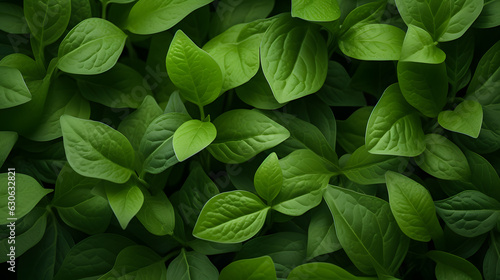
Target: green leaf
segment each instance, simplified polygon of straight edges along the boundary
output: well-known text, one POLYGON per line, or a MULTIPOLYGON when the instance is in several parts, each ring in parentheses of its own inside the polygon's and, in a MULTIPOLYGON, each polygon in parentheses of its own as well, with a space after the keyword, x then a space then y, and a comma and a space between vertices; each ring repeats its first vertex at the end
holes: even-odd
POLYGON ((372 2, 368 1, 361 1, 361 3, 358 3, 358 7, 356 7, 356 3, 345 1, 347 2, 339 1, 344 3, 341 5, 347 5, 347 3, 351 4, 355 4, 353 9, 347 13, 344 13, 345 18, 342 23, 341 28, 341 32, 344 33, 348 30, 353 26, 359 23, 364 24, 372 23, 376 23, 382 16, 387 4, 385 1, 376 1, 372 2))
POLYGON ((170 96, 164 111, 164 113, 170 113, 174 112, 179 113, 183 113, 187 115, 189 115, 189 114, 182 100, 178 91, 174 91, 170 96))
POLYGON ((77 76, 78 87, 84 97, 90 101, 99 103, 111 108, 138 108, 142 103, 145 97, 152 94, 149 85, 144 80, 143 76, 132 68, 118 62, 115 66, 108 71, 100 75, 86 76, 77 76))
POLYGON ((23 34, 28 33, 26 20, 24 16, 23 8, 17 5, 9 3, 0 3, 0 30, 4 31, 11 34, 23 34))
POLYGON ((86 233, 90 235, 104 232, 107 228, 110 222, 112 215, 112 211, 107 200, 100 196, 93 193, 93 188, 100 182, 96 179, 84 177, 75 172, 67 163, 60 172, 57 178, 55 189, 55 194, 52 203, 57 209, 58 214, 65 223, 71 227, 86 233))
POLYGON ((425 150, 424 134, 421 125, 420 119, 415 109, 408 104, 401 93, 398 84, 393 84, 387 88, 375 107, 371 114, 367 124, 365 141, 366 147, 370 153, 375 154, 403 156, 417 156, 425 150))
POLYGON ((71 15, 71 0, 24 0, 24 15, 32 35, 33 35, 42 46, 45 46, 55 42, 65 31, 71 15))
POLYGON ((464 134, 474 138, 478 137, 480 132, 483 120, 483 111, 481 105, 477 102, 473 100, 466 100, 461 103, 452 111, 444 111, 438 114, 438 121, 441 126, 446 129, 452 131, 464 134))
POLYGON ((144 202, 140 210, 137 214, 137 217, 139 220, 150 233, 160 236, 165 235, 169 235, 173 234, 174 229, 175 225, 175 214, 174 209, 171 203, 167 197, 164 192, 161 191, 154 195, 145 194, 144 198, 144 202))
POLYGON ((365 135, 368 121, 371 113, 374 108, 369 106, 367 107, 363 107, 357 110, 353 113, 344 121, 338 120, 337 123, 337 141, 340 146, 349 153, 353 153, 357 149, 365 144, 365 135))
POLYGON ((260 68, 256 75, 252 78, 246 83, 240 86, 235 89, 237 95, 242 101, 251 106, 260 109, 268 110, 272 110, 277 109, 282 107, 287 103, 283 104, 279 103, 275 98, 271 89, 261 69, 260 68))
POLYGON ((423 29, 419 27, 413 25, 409 25, 403 44, 400 61, 415 62, 421 63, 438 64, 444 62, 446 58, 446 54, 436 46, 436 44, 429 33, 423 29))
POLYGON ((260 20, 245 24, 240 24, 232 27, 216 37, 212 39, 202 47, 218 64, 224 74, 224 81, 222 87, 223 92, 241 85, 249 81, 258 72, 260 65, 260 54, 259 50, 261 41, 265 31, 273 21, 270 20, 260 20))
POLYGON ((452 5, 451 16, 450 20, 447 22, 448 26, 445 32, 439 39, 440 42, 451 41, 460 38, 469 28, 479 16, 483 8, 484 0, 454 0, 456 1, 451 1, 452 5))
POLYGON ((429 174, 433 175, 435 177, 446 180, 461 180, 465 181, 470 178, 471 172, 465 156, 458 146, 443 136, 436 134, 429 134, 425 136, 426 150, 415 159, 417 165, 429 174))
POLYGON ((270 256, 265 256, 257 258, 240 260, 232 262, 223 269, 219 277, 219 280, 273 280, 277 279, 273 261, 270 256))
POLYGON ((405 176, 389 170, 386 174, 387 186, 389 197, 389 202, 391 210, 401 230, 409 237, 415 240, 425 242, 429 242, 431 238, 435 239, 440 237, 443 233, 437 217, 436 212, 432 198, 427 189, 413 180, 405 176))
POLYGON ((210 122, 203 122, 199 120, 190 120, 182 124, 180 127, 178 127, 175 131, 172 142, 174 151, 177 159, 181 162, 192 156, 196 154, 202 150, 213 142, 217 135, 217 130, 215 126, 210 122))
POLYGON ((188 115, 179 113, 168 113, 160 116, 153 120, 145 132, 140 144, 139 150, 141 155, 144 159, 142 169, 144 172, 148 172, 154 174, 158 174, 177 163, 178 161, 174 151, 173 140, 175 131, 184 123, 185 123, 191 119, 188 115))
POLYGON ((345 68, 338 62, 331 60, 328 63, 328 71, 326 80, 321 89, 318 91, 317 96, 325 103, 329 106, 366 106, 366 101, 362 92, 354 89, 350 86, 351 78, 345 68))
POLYGON ((400 230, 390 210, 389 204, 383 200, 372 196, 360 194, 349 190, 331 186, 327 188, 324 197, 333 215, 338 238, 343 248, 349 257, 360 271, 366 274, 393 275, 397 271, 407 252, 409 244, 409 240, 400 230))
POLYGON ((473 26, 477 28, 489 28, 496 27, 500 25, 500 18, 497 16, 500 9, 500 1, 496 0, 491 0, 493 1, 486 1, 480 15, 479 16, 474 23, 473 26))
POLYGON ((18 135, 16 132, 8 131, 0 131, 0 166, 2 166, 9 155, 11 151, 18 139, 18 135))
POLYGON ((500 194, 499 190, 500 182, 500 178, 495 169, 485 158, 469 150, 466 149, 464 153, 467 159, 471 172, 471 182, 477 190, 499 201, 500 201, 500 194))
POLYGON ((364 185, 384 183, 386 182, 385 174, 387 170, 403 172, 408 164, 408 159, 403 157, 398 157, 382 155, 370 154, 364 145, 363 145, 354 152, 348 159, 346 164, 342 168, 342 173, 353 182, 364 185))
POLYGON ((281 190, 277 197, 273 200, 273 204, 272 208, 284 214, 292 216, 299 216, 320 204, 324 190, 327 186, 329 179, 333 176, 337 174, 338 170, 336 166, 309 150, 301 149, 303 150, 296 150, 287 156, 280 160, 280 164, 283 174, 283 185, 281 190))
POLYGON ((462 79, 466 77, 469 72, 470 76, 470 67, 474 54, 475 45, 474 41, 474 37, 472 32, 468 32, 458 39, 453 41, 440 44, 440 48, 446 53, 446 61, 448 80, 452 86, 452 90, 456 92, 461 89, 459 86, 462 79))
POLYGON ((355 276, 350 273, 342 268, 336 265, 329 263, 314 262, 301 265, 293 269, 290 273, 287 279, 290 280, 325 280, 336 279, 353 280, 362 279, 355 276))
POLYGON ((280 164, 277 155, 273 152, 264 160, 257 170, 255 174, 254 181, 255 188, 258 194, 267 201, 270 202, 277 196, 281 189, 283 182, 283 176, 280 164))
POLYGON ((262 40, 261 47, 261 62, 263 71, 276 99, 280 103, 284 103, 313 93, 319 90, 323 84, 326 78, 328 63, 328 57, 326 44, 319 31, 319 26, 283 15, 276 19, 274 23, 268 28, 262 40))
POLYGON ((447 101, 448 87, 446 70, 446 66, 444 63, 438 64, 429 64, 409 62, 399 62, 397 68, 399 85, 402 93, 407 102, 418 110, 427 117, 437 117, 447 101))
POLYGON ((217 280, 219 276, 219 273, 217 269, 206 256, 197 252, 186 252, 183 248, 180 254, 169 264, 167 272, 167 279, 190 280, 217 280))
POLYGON ((15 218, 20 219, 30 212, 42 198, 53 191, 52 189, 45 189, 32 177, 24 174, 8 172, 8 173, 0 173, 0 181, 3 186, 0 192, 0 224, 7 224, 11 222, 7 218, 15 218), (11 204, 15 199, 15 205, 11 204))
POLYGON ((32 99, 31 94, 19 70, 11 67, 0 66, 0 74, 3 78, 0 82, 0 109, 8 108, 23 104, 31 100, 32 99))
POLYGON ((197 9, 212 2, 214 0, 190 0, 186 1, 182 0, 140 0, 133 6, 127 19, 127 29, 133 33, 146 35, 161 32, 171 28, 192 12, 197 9))
POLYGON ((312 21, 325 22, 337 20, 340 16, 340 10, 337 0, 292 0, 292 9, 291 13, 293 17, 297 17, 305 20, 312 21))
POLYGON ((208 151, 218 160, 225 163, 241 163, 250 159, 259 153, 270 148, 274 147, 288 138, 290 134, 287 129, 277 123, 259 112, 243 109, 235 109, 224 113, 214 120, 214 124, 217 129, 217 136, 213 143, 208 147, 208 151))
POLYGON ((71 0, 71 16, 69 21, 68 28, 72 28, 80 22, 88 18, 92 17, 92 8, 89 0, 71 0))
POLYGON ((71 248, 64 260, 54 280, 58 280, 73 279, 77 280, 92 279, 97 279, 103 274, 111 270, 119 252, 127 247, 134 245, 132 241, 123 236, 109 233, 103 233, 88 237, 71 248))
POLYGON ((449 253, 441 251, 430 251, 425 254, 431 259, 437 263, 435 270, 437 280, 454 279, 464 279, 479 280, 484 279, 479 271, 473 264, 468 261, 464 259, 449 253))
POLYGON ((243 191, 232 191, 219 194, 211 198, 204 206, 197 221, 193 231, 194 236, 201 239, 222 243, 236 243, 245 241, 257 234, 264 224, 267 213, 271 207, 265 205, 257 196, 249 192, 243 191))
POLYGON ((353 58, 361 60, 396 60, 400 59, 403 42, 405 35, 404 31, 394 26, 383 24, 360 24, 352 27, 339 39, 339 48, 344 54, 353 58))
POLYGON ((311 213, 311 220, 308 227, 307 258, 309 260, 321 255, 332 253, 341 249, 342 247, 337 237, 332 216, 326 204, 323 203, 311 213))
POLYGON ((10 67, 11 68, 15 68, 19 70, 23 76, 24 80, 29 82, 31 81, 42 80, 46 74, 44 70, 39 67, 34 59, 24 54, 18 53, 14 53, 3 57, 0 61, 0 66, 10 67))
POLYGON ((130 221, 139 211, 143 205, 144 201, 144 196, 140 188, 131 182, 124 185, 113 184, 109 184, 105 186, 106 195, 109 201, 109 203, 115 215, 119 222, 122 229, 126 228, 130 221))
POLYGON ((491 236, 490 241, 490 246, 485 255, 483 263, 483 275, 486 280, 494 280, 500 276, 500 234, 493 232, 489 235, 491 236))
POLYGON ((108 21, 98 18, 90 18, 81 22, 70 31, 62 41, 59 47, 57 67, 62 71, 73 74, 88 75, 100 74, 107 71, 113 67, 121 54, 126 41, 127 35, 117 27, 108 21))
POLYGON ((66 156, 72 168, 78 173, 83 176, 107 180, 116 183, 125 183, 133 173, 134 151, 128 140, 121 133, 102 123, 94 121, 75 118, 70 116, 65 115, 60 118, 66 156))
POLYGON ((499 218, 500 212, 500 203, 496 200, 478 191, 471 190, 467 190, 449 198, 435 202, 436 208, 439 215, 454 232, 465 237, 474 237, 486 233, 495 228, 499 218))
POLYGON ((183 32, 180 30, 176 32, 167 54, 166 61, 166 67, 170 78, 177 88, 178 87, 183 98, 200 106, 206 105, 214 101, 219 95, 221 91, 223 83, 223 79, 222 72, 217 62, 205 51, 201 49, 183 32))
POLYGON ((122 279, 150 279, 167 280, 167 271, 163 259, 151 249, 144 246, 137 245, 128 247, 120 251, 116 258, 113 268, 109 272, 97 279, 101 280, 122 279))

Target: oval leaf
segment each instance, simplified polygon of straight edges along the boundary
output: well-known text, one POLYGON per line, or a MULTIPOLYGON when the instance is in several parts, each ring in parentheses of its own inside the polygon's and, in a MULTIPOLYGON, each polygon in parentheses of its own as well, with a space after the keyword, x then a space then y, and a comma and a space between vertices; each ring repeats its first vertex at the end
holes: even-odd
POLYGON ((181 162, 199 152, 212 143, 216 137, 217 131, 213 123, 207 122, 203 122, 199 120, 189 120, 181 125, 175 132, 173 136, 173 146, 176 157, 181 162))

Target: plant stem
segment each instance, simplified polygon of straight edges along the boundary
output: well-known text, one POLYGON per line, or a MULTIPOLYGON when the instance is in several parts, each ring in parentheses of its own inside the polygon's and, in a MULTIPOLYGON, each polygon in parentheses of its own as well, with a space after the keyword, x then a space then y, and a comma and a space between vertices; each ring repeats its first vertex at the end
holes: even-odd
POLYGON ((162 259, 163 262, 165 262, 171 258, 177 255, 181 252, 180 248, 179 250, 174 250, 176 251, 171 252, 164 257, 162 259))
POLYGON ((198 105, 200 112, 200 119, 203 121, 205 118, 204 107, 202 105, 198 105))
POLYGON ((102 4, 102 16, 101 14, 102 19, 106 19, 107 4, 109 3, 104 3, 106 4, 102 4))

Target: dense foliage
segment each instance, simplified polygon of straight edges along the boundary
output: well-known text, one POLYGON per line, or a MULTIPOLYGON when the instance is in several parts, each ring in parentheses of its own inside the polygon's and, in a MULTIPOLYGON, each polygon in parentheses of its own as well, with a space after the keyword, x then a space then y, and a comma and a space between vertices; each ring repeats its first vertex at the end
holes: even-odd
POLYGON ((0 2, 0 193, 0 259, 8 264, 20 279, 132 279, 252 280, 291 279, 500 279, 500 0, 218 0, 25 0, 0 2))

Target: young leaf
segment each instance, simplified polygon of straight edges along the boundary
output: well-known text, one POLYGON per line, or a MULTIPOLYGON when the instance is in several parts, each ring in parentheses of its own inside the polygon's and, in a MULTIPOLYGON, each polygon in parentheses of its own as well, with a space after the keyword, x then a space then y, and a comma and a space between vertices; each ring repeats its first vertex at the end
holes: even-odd
POLYGON ((268 211, 270 207, 265 205, 257 196, 249 192, 243 191, 232 191, 219 194, 211 198, 204 206, 197 221, 193 231, 194 236, 201 239, 222 243, 235 243, 242 242, 251 238, 262 228, 268 211))
POLYGON ((312 21, 325 22, 337 20, 340 16, 340 10, 337 0, 315 0, 311 1, 301 0, 292 0, 292 9, 291 13, 293 17, 301 18, 305 20, 312 21))
POLYGON ((206 256, 201 254, 197 252, 186 252, 183 248, 180 253, 169 265, 167 271, 166 279, 193 280, 217 280, 219 276, 219 273, 217 269, 206 256))
POLYGON ((443 280, 453 278, 457 279, 461 279, 482 280, 483 278, 481 274, 477 268, 471 263, 465 259, 459 257, 449 253, 441 251, 430 251, 425 255, 437 263, 435 270, 437 280, 443 280))
POLYGON ((11 150, 17 141, 18 139, 18 135, 16 132, 6 131, 0 131, 0 166, 2 166, 9 155, 11 151, 11 150))
POLYGON ((400 61, 414 62, 435 64, 439 64, 445 61, 446 55, 442 50, 437 47, 434 41, 429 33, 423 29, 419 27, 413 25, 409 25, 403 44, 400 61))
POLYGON ((390 210, 389 203, 375 197, 336 187, 329 186, 324 195, 325 200, 332 212, 338 237, 341 245, 349 257, 360 271, 367 274, 392 275, 397 271, 407 252, 409 244, 409 240, 400 230, 390 210))
POLYGON ((167 280, 167 271, 163 259, 151 249, 145 246, 135 245, 126 248, 120 251, 116 258, 113 268, 107 273, 100 277, 101 280, 124 279, 152 279, 167 280))
POLYGON ((408 62, 402 61, 398 63, 397 69, 399 85, 402 93, 407 102, 418 110, 427 117, 437 117, 439 113, 447 102, 448 85, 447 80, 446 67, 444 63, 438 64, 431 64, 408 62))
POLYGON ((259 153, 275 146, 287 139, 290 135, 287 129, 260 113, 255 111, 240 109, 236 109, 224 113, 214 120, 214 124, 217 129, 217 136, 213 143, 208 147, 208 151, 218 160, 225 163, 240 163, 250 159, 259 153))
POLYGON ((363 60, 399 60, 401 55, 401 51, 405 35, 404 31, 394 26, 385 24, 359 24, 351 27, 339 40, 339 48, 344 54, 353 58, 363 60))
POLYGON ((45 46, 55 42, 65 31, 71 15, 71 0, 24 0, 24 12, 25 18, 32 34, 41 45, 45 46))
POLYGON ((496 200, 487 196, 479 191, 467 190, 449 198, 435 202, 437 212, 440 216, 453 231, 458 234, 467 237, 474 237, 488 232, 496 227, 500 213, 500 203, 496 200))
POLYGON ((428 242, 433 238, 438 238, 443 235, 441 227, 437 218, 436 212, 432 198, 429 192, 423 186, 411 179, 405 176, 389 170, 385 175, 387 183, 386 182, 389 195, 389 203, 393 214, 401 230, 409 237, 417 241, 428 242))
POLYGON ((116 183, 125 183, 129 179, 133 172, 134 156, 134 151, 129 141, 121 133, 102 123, 94 121, 75 118, 70 116, 65 115, 60 118, 65 150, 68 161, 73 169, 78 173, 83 176, 107 180, 116 183))
MULTIPOLYGON (((303 264, 293 269, 290 273, 287 279, 290 280, 327 280, 334 279, 355 280, 362 279, 355 276, 350 273, 342 268, 336 265, 329 263, 312 262, 312 263, 303 264)), ((367 280, 370 278, 366 278, 367 280)))
POLYGON ((174 209, 171 203, 167 197, 164 192, 160 191, 156 195, 152 195, 146 194, 144 197, 144 203, 139 211, 136 216, 139 220, 150 233, 160 236, 169 234, 169 235, 173 234, 175 223, 175 214, 174 209))
POLYGON ((107 184, 105 188, 107 198, 112 209, 122 228, 125 229, 129 223, 132 218, 138 213, 142 206, 144 202, 144 196, 142 192, 139 187, 131 182, 124 185, 112 184, 107 184))
POLYGON ((478 137, 480 132, 483 120, 483 112, 482 107, 477 101, 471 100, 466 100, 461 103, 452 111, 444 111, 439 113, 438 117, 438 121, 441 126, 446 129, 452 131, 464 134, 474 138, 478 137))
POLYGON ((3 78, 0 82, 0 109, 10 108, 18 105, 23 104, 31 100, 31 94, 19 70, 14 68, 8 67, 0 66, 0 74, 3 78))
POLYGON ((268 256, 261 256, 263 257, 235 261, 226 266, 220 273, 219 280, 277 280, 274 264, 272 259, 268 256))
POLYGON ((257 170, 255 174, 254 181, 255 188, 258 194, 268 202, 270 202, 277 196, 281 189, 283 182, 283 176, 280 164, 277 155, 273 152, 264 160, 257 170))
POLYGON ((198 153, 213 142, 217 135, 216 127, 210 122, 203 122, 199 120, 189 120, 178 127, 173 136, 172 142, 175 155, 180 162, 181 162, 198 153))
POLYGON ((19 173, 15 173, 14 179, 11 173, 0 173, 0 182, 5 186, 1 189, 0 196, 0 210, 2 211, 0 214, 0 224, 6 224, 10 223, 9 218, 15 218, 20 219, 30 212, 42 198, 54 190, 43 188, 33 177, 19 173), (12 210, 12 203, 15 199, 15 206, 12 210))
POLYGON ((471 172, 465 156, 458 146, 443 136, 436 134, 429 134, 425 136, 426 150, 415 159, 418 166, 428 173, 438 178, 446 180, 461 180, 465 181, 470 178, 471 172))
POLYGON ((124 47, 127 36, 124 32, 110 22, 99 18, 90 18, 81 22, 70 31, 62 41, 59 47, 57 67, 62 71, 73 74, 88 75, 100 74, 109 70, 115 65, 124 47))
POLYGON ((359 184, 366 185, 384 183, 386 182, 385 174, 388 170, 401 172, 405 169, 408 163, 408 159, 403 157, 398 157, 382 155, 370 154, 364 145, 363 145, 354 152, 349 158, 346 163, 342 168, 342 173, 350 180, 359 184))
POLYGON ((268 28, 262 40, 261 47, 261 62, 263 71, 276 99, 280 103, 284 103, 313 93, 319 90, 326 79, 328 57, 326 44, 319 31, 319 26, 283 15, 276 19, 274 23, 268 28))
POLYGON ((417 156, 425 150, 424 134, 421 125, 420 119, 416 110, 407 103, 400 91, 399 84, 393 84, 387 88, 370 115, 367 126, 365 139, 366 147, 370 153, 375 154, 403 156, 417 156))
POLYGON ((127 19, 127 29, 133 33, 145 35, 161 32, 169 29, 179 22, 190 13, 199 8, 212 2, 214 0, 190 0, 186 1, 182 0, 139 0, 132 8, 127 19))
POLYGON ((342 247, 338 239, 331 213, 326 204, 322 203, 320 206, 313 210, 307 233, 308 231, 307 252, 307 259, 309 260, 321 255, 335 252, 343 248, 342 247))

